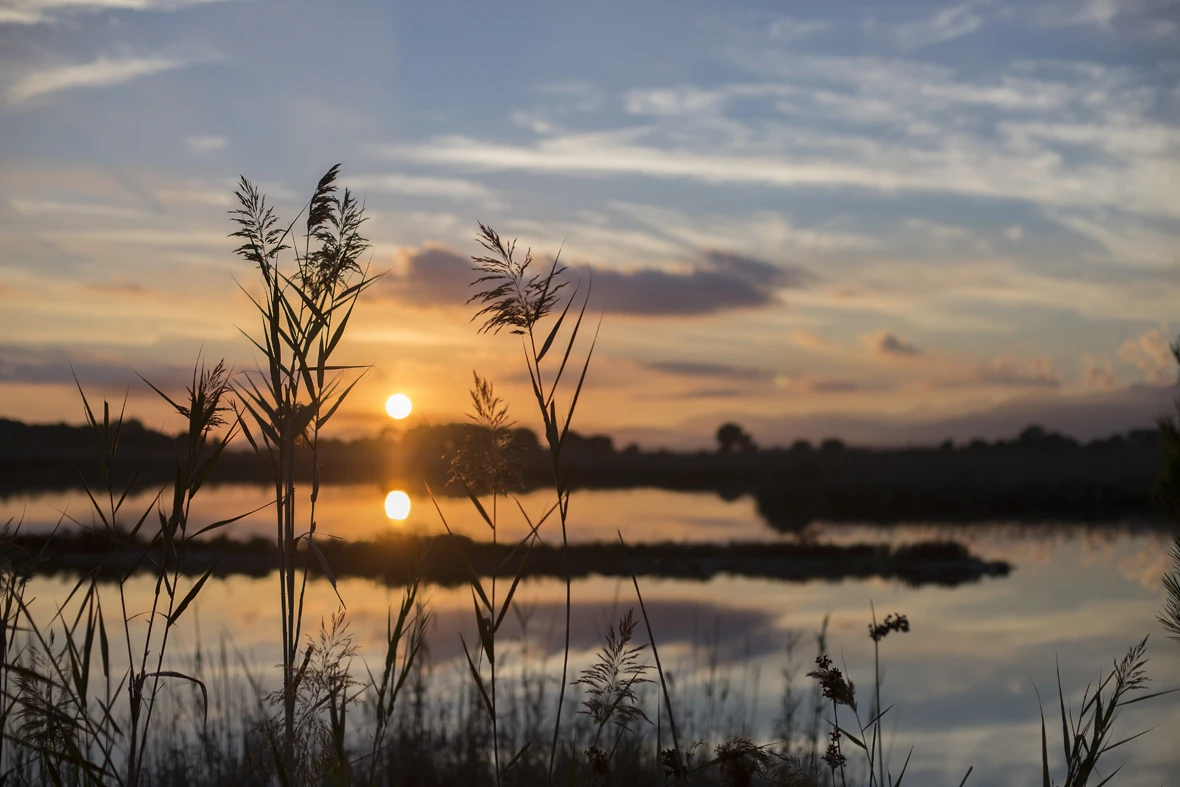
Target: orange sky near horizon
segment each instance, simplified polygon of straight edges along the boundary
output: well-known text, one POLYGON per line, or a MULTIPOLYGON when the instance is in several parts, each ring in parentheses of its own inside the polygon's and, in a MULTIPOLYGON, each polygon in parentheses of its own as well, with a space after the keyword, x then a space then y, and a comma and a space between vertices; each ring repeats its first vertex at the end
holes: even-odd
POLYGON ((572 281, 593 283, 587 318, 602 329, 573 428, 655 448, 709 446, 719 423, 738 420, 764 446, 829 436, 875 444, 1012 435, 1032 421, 1085 438, 1150 425, 1174 398, 1177 369, 1168 345, 1180 329, 1180 148, 1179 25, 1149 4, 1002 2, 959 6, 797 3, 790 12, 752 0, 732 6, 595 4, 559 9, 519 5, 492 21, 458 0, 414 8, 362 2, 335 9, 301 5, 282 44, 246 36, 279 11, 271 0, 134 4, 23 0, 0 17, 0 415, 35 422, 82 421, 73 373, 93 395, 117 401, 128 391, 130 414, 157 428, 176 428, 138 373, 169 391, 181 390, 199 353, 246 370, 257 362, 244 336, 258 325, 238 284, 254 287, 255 272, 232 254, 230 211, 239 174, 255 180, 284 220, 294 217, 324 169, 343 159, 341 182, 366 203, 372 271, 386 274, 363 298, 339 352, 341 362, 371 366, 330 429, 337 437, 369 434, 390 426, 383 402, 400 390, 416 403, 407 424, 463 419, 473 370, 493 381, 521 425, 537 429, 520 349, 514 337, 478 335, 467 301, 480 220, 532 250, 540 267, 560 250, 572 281), (329 63, 301 58, 330 32, 351 44, 329 63), (512 40, 515 57, 489 59, 469 41, 512 40))

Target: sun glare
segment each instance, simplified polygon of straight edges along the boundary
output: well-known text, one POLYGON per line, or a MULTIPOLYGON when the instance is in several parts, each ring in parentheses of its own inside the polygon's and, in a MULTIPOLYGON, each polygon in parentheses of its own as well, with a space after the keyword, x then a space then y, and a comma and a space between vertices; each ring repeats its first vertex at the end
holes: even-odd
POLYGON ((411 508, 411 502, 407 493, 400 490, 396 490, 388 493, 385 499, 384 506, 386 516, 392 520, 399 521, 403 521, 408 518, 411 508))
POLYGON ((387 413, 393 418, 399 420, 406 418, 412 410, 412 403, 408 396, 401 393, 397 393, 389 397, 385 405, 387 413))

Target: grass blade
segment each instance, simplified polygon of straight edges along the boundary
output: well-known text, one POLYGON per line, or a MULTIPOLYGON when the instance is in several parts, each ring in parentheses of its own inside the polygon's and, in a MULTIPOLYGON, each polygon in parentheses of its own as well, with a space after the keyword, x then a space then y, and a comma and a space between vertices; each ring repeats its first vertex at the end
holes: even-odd
POLYGON ((180 603, 168 618, 168 626, 174 625, 193 600, 194 600, 209 577, 216 568, 221 558, 217 558, 214 563, 200 578, 193 586, 180 603))

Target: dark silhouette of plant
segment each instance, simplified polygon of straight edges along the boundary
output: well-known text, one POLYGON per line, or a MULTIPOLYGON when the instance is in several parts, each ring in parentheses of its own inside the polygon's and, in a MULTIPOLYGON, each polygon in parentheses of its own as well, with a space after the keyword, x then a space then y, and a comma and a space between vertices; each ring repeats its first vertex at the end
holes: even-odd
MULTIPOLYGON (((472 284, 478 291, 468 300, 482 305, 472 319, 483 319, 479 333, 498 333, 503 329, 520 336, 530 384, 544 428, 543 432, 549 453, 556 494, 555 508, 559 518, 565 567, 565 628, 562 670, 549 755, 548 782, 552 781, 556 761, 568 671, 572 607, 571 582, 568 567, 568 517, 570 500, 569 469, 566 457, 570 428, 596 343, 597 331, 588 349, 564 414, 558 411, 556 401, 562 378, 575 348, 589 298, 589 287, 571 326, 564 323, 577 297, 576 288, 546 333, 541 332, 541 321, 555 313, 566 271, 556 255, 546 274, 531 274, 531 249, 525 252, 523 260, 516 258, 516 241, 505 242, 492 228, 481 223, 477 242, 489 253, 471 258, 480 275, 472 284), (544 363, 565 325, 568 329, 557 366, 544 363)), ((473 583, 488 614, 476 611, 485 650, 491 663, 491 644, 519 579, 518 574, 498 616, 475 576, 473 583)), ((495 525, 469 488, 471 499, 495 534, 495 525)), ((522 546, 527 548, 532 536, 548 516, 548 512, 535 523, 529 521, 531 533, 522 546)), ((503 770, 516 763, 530 744, 526 743, 503 770)), ((495 754, 497 784, 502 774, 497 744, 495 754)), ((482 691, 479 674, 468 653, 473 676, 482 691)), ((490 715, 495 719, 494 705, 487 696, 483 697, 490 715)))
POLYGON ((630 608, 619 621, 617 628, 613 623, 608 627, 605 644, 596 655, 596 661, 571 684, 585 686, 586 696, 583 713, 590 717, 595 730, 589 757, 593 770, 606 771, 622 736, 638 720, 650 721, 639 705, 635 687, 640 684, 653 682, 644 676, 651 667, 639 660, 647 645, 631 645, 637 622, 634 617, 634 609, 630 608), (604 752, 598 748, 603 730, 610 723, 617 729, 614 741, 609 750, 604 752))
MULTIPOLYGON (((1088 685, 1083 695, 1079 712, 1075 719, 1072 709, 1067 707, 1058 672, 1058 683, 1064 764, 1066 769, 1065 778, 1059 787, 1085 787, 1096 773, 1099 759, 1108 752, 1147 733, 1148 729, 1118 741, 1111 741, 1113 728, 1122 707, 1172 693, 1176 689, 1144 695, 1148 679, 1146 673, 1146 636, 1140 642, 1130 648, 1121 661, 1115 662, 1111 671, 1093 690, 1088 685)), ((1045 787, 1051 787, 1055 782, 1051 779, 1045 722, 1043 708, 1041 712, 1042 778, 1045 787)), ((1118 768, 1101 780, 1100 784, 1108 784, 1122 768, 1118 768)))
POLYGON ((301 246, 293 232, 295 221, 280 231, 275 214, 257 188, 242 176, 236 196, 240 207, 229 213, 239 228, 231 236, 243 240, 235 253, 257 266, 265 292, 257 299, 244 288, 262 318, 261 335, 247 336, 266 362, 236 386, 242 405, 236 419, 254 450, 268 463, 274 488, 276 543, 283 562, 279 572, 283 663, 283 758, 288 769, 294 765, 299 673, 297 665, 308 564, 297 559, 297 543, 304 541, 335 588, 335 579, 316 542, 316 505, 320 489, 319 434, 360 379, 346 382, 342 374, 362 367, 336 365, 332 361, 359 296, 375 281, 358 263, 369 244, 361 234, 363 209, 347 189, 338 197, 335 182, 340 167, 336 164, 323 175, 306 207, 307 217, 301 246), (296 447, 305 444, 311 451, 313 473, 305 526, 297 525, 297 504, 294 466, 296 447), (289 248, 294 253, 295 269, 290 276, 279 270, 279 254, 289 248))
POLYGON ((532 264, 531 249, 526 251, 522 262, 515 259, 516 241, 504 242, 492 228, 480 223, 480 232, 476 240, 491 254, 472 257, 476 270, 483 274, 470 285, 480 290, 468 300, 484 305, 472 319, 485 318, 479 332, 497 332, 506 327, 511 333, 524 335, 531 332, 534 326, 549 313, 558 301, 558 292, 567 285, 561 278, 566 269, 555 258, 548 273, 543 275, 529 274, 529 268, 532 264))
MULTIPOLYGON (((1175 402, 1176 415, 1160 417, 1158 424, 1163 437, 1164 469, 1158 485, 1157 496, 1166 513, 1172 518, 1177 529, 1173 532, 1171 548, 1172 568, 1162 579, 1167 596, 1159 617, 1162 624, 1170 633, 1172 639, 1180 642, 1180 395, 1175 402)), ((1173 355, 1180 366, 1180 336, 1171 346, 1173 355)))

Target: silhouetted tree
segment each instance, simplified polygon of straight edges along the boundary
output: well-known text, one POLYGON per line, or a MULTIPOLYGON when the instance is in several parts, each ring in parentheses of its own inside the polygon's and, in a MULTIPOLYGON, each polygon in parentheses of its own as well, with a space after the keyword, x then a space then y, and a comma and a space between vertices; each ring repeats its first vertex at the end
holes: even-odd
POLYGON ((1042 426, 1033 424, 1029 426, 1021 432, 1018 439, 1020 443, 1027 444, 1034 444, 1042 441, 1048 436, 1048 432, 1042 426))
POLYGON ((845 443, 841 440, 834 438, 830 438, 823 441, 821 445, 820 450, 825 453, 834 453, 844 451, 846 447, 845 443))
POLYGON ((727 423, 718 428, 716 435, 719 453, 747 452, 757 450, 752 437, 738 425, 734 423, 727 423))

